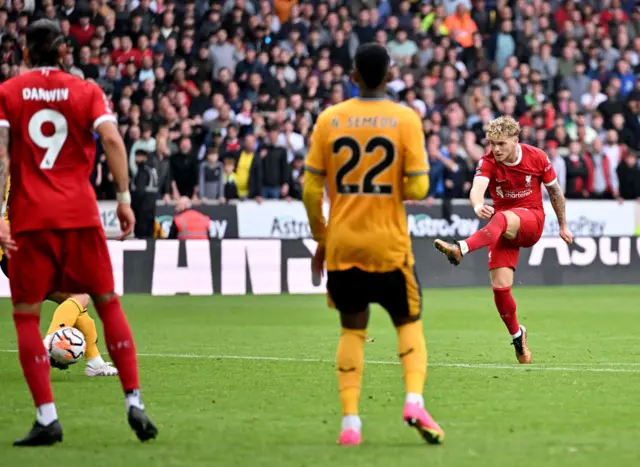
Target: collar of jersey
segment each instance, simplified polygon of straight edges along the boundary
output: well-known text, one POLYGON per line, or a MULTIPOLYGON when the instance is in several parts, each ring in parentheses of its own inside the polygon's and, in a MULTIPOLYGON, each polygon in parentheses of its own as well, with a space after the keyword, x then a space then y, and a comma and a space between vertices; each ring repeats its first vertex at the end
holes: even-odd
POLYGON ((367 98, 369 97, 363 97, 357 96, 356 98, 357 100, 366 101, 377 101, 388 100, 388 98, 386 97, 373 97, 367 98))
POLYGON ((50 70, 59 71, 59 69, 58 67, 48 66, 45 66, 41 67, 36 67, 31 69, 31 71, 35 71, 50 70))
POLYGON ((505 162, 502 163, 507 166, 516 166, 521 162, 522 158, 522 150, 520 144, 517 144, 516 149, 517 154, 517 158, 515 162, 511 163, 505 161, 505 162))

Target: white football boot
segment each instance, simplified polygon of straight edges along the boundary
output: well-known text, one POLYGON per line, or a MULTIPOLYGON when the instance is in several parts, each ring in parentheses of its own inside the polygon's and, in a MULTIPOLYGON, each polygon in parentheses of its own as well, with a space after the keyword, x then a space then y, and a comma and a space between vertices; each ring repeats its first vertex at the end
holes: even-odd
POLYGON ((101 356, 99 356, 87 361, 85 371, 85 375, 90 377, 101 376, 118 376, 118 370, 109 362, 104 361, 101 356))

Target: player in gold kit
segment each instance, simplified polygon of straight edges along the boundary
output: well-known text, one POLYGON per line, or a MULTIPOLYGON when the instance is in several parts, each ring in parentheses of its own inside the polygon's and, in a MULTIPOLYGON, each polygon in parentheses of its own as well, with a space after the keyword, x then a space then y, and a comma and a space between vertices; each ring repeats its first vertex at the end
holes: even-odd
POLYGON ((385 47, 375 44, 364 44, 357 50, 353 80, 358 85, 359 96, 325 110, 319 117, 313 132, 311 147, 305 164, 304 201, 313 235, 318 244, 313 263, 315 272, 321 275, 326 260, 329 305, 339 311, 342 330, 337 352, 337 371, 343 418, 339 445, 358 445, 361 441, 361 422, 358 411, 370 303, 379 303, 390 315, 398 334, 398 353, 403 367, 406 395, 403 418, 406 423, 416 428, 427 442, 435 444, 443 441, 445 434, 424 408, 423 391, 426 378, 427 354, 421 315, 421 288, 414 271, 414 263, 403 200, 424 198, 428 190, 428 166, 421 120, 413 110, 388 100, 386 96, 390 59, 385 47), (329 187, 330 207, 328 227, 321 211, 325 181, 329 187))
MULTIPOLYGON (((89 315, 87 310, 90 297, 86 294, 65 294, 54 291, 48 298, 59 305, 55 311, 45 338, 44 343, 47 348, 55 331, 65 327, 75 327, 84 334, 86 341, 85 358, 86 362, 85 375, 90 376, 117 376, 119 371, 109 363, 104 361, 97 346, 97 331, 95 322, 89 315)), ((0 248, 0 268, 8 278, 8 263, 9 259, 0 248)), ((10 192, 10 179, 8 179, 3 200, 7 203, 10 192)), ((61 369, 66 369, 67 365, 63 365, 51 359, 51 365, 61 369)), ((4 215, 5 222, 9 225, 9 210, 7 206, 4 215)))

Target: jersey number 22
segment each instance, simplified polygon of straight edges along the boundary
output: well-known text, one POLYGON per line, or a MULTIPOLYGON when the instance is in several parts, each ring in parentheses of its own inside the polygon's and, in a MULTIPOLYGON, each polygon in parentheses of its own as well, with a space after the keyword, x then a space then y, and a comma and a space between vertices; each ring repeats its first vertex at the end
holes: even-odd
POLYGON ((28 130, 29 136, 35 145, 46 150, 44 157, 40 165, 40 169, 48 170, 53 167, 63 147, 68 135, 68 126, 66 118, 60 112, 50 109, 42 109, 34 114, 31 118, 28 125, 28 130), (48 136, 43 133, 42 127, 45 123, 49 123, 53 125, 54 131, 52 135, 48 136))
POLYGON ((374 179, 392 164, 396 155, 396 149, 393 143, 389 139, 378 136, 368 140, 364 148, 365 155, 369 155, 380 148, 384 150, 384 158, 377 164, 371 167, 364 176, 362 183, 362 191, 360 191, 360 184, 354 184, 344 183, 343 179, 350 172, 357 167, 360 162, 362 155, 362 149, 359 143, 353 137, 342 137, 337 139, 333 145, 333 154, 336 155, 344 148, 348 148, 351 152, 351 156, 343 166, 337 171, 336 178, 336 184, 338 193, 345 194, 379 194, 388 195, 392 193, 392 184, 373 184, 374 179))

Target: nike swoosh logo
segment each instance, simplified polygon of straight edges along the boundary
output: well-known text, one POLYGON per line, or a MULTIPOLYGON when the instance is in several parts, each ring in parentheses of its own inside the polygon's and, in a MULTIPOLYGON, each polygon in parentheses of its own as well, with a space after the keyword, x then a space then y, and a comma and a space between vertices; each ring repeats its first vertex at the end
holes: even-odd
POLYGON ((398 354, 399 358, 401 359, 413 352, 414 350, 415 349, 411 348, 405 352, 401 353, 398 354))
POLYGON ((356 367, 346 368, 339 367, 338 370, 339 371, 343 373, 355 372, 356 371, 356 367))

